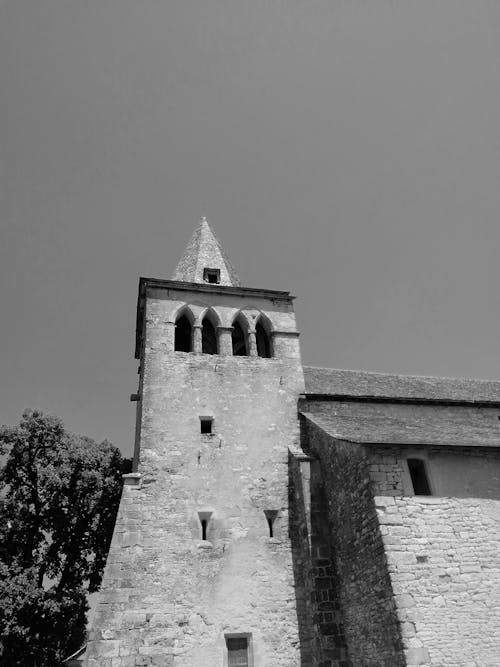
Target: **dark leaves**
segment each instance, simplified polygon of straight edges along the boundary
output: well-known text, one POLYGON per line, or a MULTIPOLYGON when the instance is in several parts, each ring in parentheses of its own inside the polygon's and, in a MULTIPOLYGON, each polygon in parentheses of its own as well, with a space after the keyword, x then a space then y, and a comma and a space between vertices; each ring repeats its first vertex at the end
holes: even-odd
POLYGON ((0 431, 0 450, 7 453, 4 467, 0 471, 0 634, 2 638, 0 649, 0 664, 44 667, 56 665, 61 658, 77 649, 84 639, 86 592, 98 589, 112 533, 121 490, 121 474, 125 464, 118 449, 105 440, 101 445, 88 438, 67 433, 60 419, 35 411, 26 411, 18 428, 3 427, 0 431))

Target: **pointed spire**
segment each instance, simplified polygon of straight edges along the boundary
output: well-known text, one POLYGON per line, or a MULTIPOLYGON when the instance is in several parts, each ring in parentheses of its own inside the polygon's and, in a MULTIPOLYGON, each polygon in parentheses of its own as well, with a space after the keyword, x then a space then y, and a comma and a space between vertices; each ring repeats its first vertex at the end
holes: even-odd
POLYGON ((240 281, 233 267, 227 258, 219 242, 213 233, 206 218, 203 216, 194 232, 172 276, 172 280, 197 283, 215 283, 227 286, 240 286, 240 281))

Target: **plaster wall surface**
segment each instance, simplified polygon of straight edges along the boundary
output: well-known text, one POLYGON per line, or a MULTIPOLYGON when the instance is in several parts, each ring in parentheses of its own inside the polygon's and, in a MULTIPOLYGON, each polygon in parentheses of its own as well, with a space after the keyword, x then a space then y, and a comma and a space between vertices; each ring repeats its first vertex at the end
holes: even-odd
POLYGON ((407 458, 417 458, 424 461, 427 475, 433 495, 461 498, 487 498, 500 500, 500 449, 471 447, 403 447, 396 445, 389 447, 381 447, 377 445, 368 447, 370 466, 370 477, 374 485, 375 493, 379 495, 414 495, 413 488, 407 464, 407 458))
POLYGON ((486 451, 479 449, 464 449, 460 451, 430 451, 428 460, 431 478, 431 482, 435 489, 434 493, 440 496, 446 496, 460 498, 468 497, 475 498, 487 498, 500 500, 500 452, 486 451))
MULTIPOLYGON (((224 636, 230 633, 250 633, 254 664, 260 667, 288 667, 301 664, 291 547, 288 532, 288 447, 298 447, 297 397, 304 387, 297 337, 287 338, 287 354, 268 359, 173 352, 171 321, 177 307, 167 294, 151 294, 147 302, 143 356, 140 443, 137 456, 140 485, 125 487, 87 653, 88 667, 128 667, 132 665, 161 665, 165 667, 220 667, 228 662, 224 636), (213 417, 213 434, 204 436, 200 433, 200 415, 213 417), (264 510, 278 511, 272 539, 264 510), (208 517, 207 539, 203 541, 199 512, 208 517)), ((294 332, 292 305, 264 303, 275 327, 286 326, 294 332)), ((256 302, 243 304, 236 298, 223 300, 227 311, 237 312, 244 304, 254 309, 256 302)), ((206 309, 208 295, 193 294, 189 300, 206 309)))

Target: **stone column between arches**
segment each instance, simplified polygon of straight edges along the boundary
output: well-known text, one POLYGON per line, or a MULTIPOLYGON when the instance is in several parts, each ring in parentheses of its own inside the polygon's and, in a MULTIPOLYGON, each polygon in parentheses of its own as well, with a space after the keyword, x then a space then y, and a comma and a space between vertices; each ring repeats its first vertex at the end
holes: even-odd
POLYGON ((193 325, 193 352, 196 354, 202 354, 202 326, 199 322, 193 325))

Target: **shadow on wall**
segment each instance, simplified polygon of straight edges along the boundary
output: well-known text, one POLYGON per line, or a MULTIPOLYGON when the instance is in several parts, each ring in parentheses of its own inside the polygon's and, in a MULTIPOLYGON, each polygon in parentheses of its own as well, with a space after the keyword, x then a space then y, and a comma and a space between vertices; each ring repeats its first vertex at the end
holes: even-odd
MULTIPOLYGON (((311 577, 315 587, 313 598, 316 602, 318 635, 322 651, 333 646, 338 650, 345 644, 350 663, 354 665, 376 665, 380 667, 402 667, 406 664, 395 603, 369 476, 369 461, 364 446, 337 441, 321 429, 304 420, 302 424, 302 443, 304 448, 314 459, 311 477, 312 560, 311 577), (329 588, 328 600, 335 603, 332 608, 323 609, 324 588, 329 588), (332 574, 330 580, 321 578, 323 561, 328 569, 323 572, 332 574), (326 618, 332 619, 332 627, 321 627, 326 618), (323 611, 333 616, 318 616, 323 611)), ((336 658, 322 664, 329 665, 347 664, 336 658)))
POLYGON ((318 482, 317 464, 313 461, 311 475, 311 500, 309 508, 304 496, 309 492, 302 475, 300 460, 290 454, 289 471, 290 478, 289 483, 290 528, 298 620, 301 646, 301 665, 310 667, 352 667, 348 657, 342 622, 342 617, 336 587, 336 580, 329 540, 329 528, 326 513, 326 499, 318 482), (310 530, 308 525, 307 516, 310 512, 310 530))
POLYGON ((314 637, 312 593, 311 579, 312 573, 309 548, 309 534, 306 518, 306 513, 299 460, 289 451, 289 532, 291 541, 295 592, 300 644, 301 665, 313 665, 317 662, 313 661, 314 645, 314 637))

